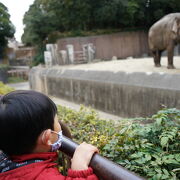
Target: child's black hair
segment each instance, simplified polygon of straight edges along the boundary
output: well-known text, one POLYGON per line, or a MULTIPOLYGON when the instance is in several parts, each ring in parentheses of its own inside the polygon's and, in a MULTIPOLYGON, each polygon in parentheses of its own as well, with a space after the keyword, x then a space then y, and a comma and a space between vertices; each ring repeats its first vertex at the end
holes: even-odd
POLYGON ((31 153, 36 145, 37 140, 38 136, 42 133, 43 130, 48 129, 54 129, 54 119, 57 112, 56 106, 50 98, 43 94, 38 92, 28 90, 30 91, 14 91, 5 95, 0 97, 0 149, 4 151, 7 155, 19 155, 29 153, 31 153))

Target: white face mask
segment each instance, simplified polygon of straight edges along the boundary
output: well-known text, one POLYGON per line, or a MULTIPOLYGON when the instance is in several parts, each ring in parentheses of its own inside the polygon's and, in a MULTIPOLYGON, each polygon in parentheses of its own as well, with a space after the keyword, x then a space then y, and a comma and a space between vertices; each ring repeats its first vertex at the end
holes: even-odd
POLYGON ((63 138, 62 135, 62 131, 59 131, 58 133, 54 131, 50 131, 53 133, 57 134, 58 136, 58 140, 56 142, 51 145, 51 150, 52 152, 57 151, 60 147, 62 143, 63 138))

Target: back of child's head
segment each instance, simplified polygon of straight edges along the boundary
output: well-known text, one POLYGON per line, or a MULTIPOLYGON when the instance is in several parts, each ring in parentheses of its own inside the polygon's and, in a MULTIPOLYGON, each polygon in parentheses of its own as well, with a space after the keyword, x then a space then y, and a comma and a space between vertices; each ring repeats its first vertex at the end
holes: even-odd
POLYGON ((57 112, 56 106, 51 99, 41 93, 33 91, 15 91, 0 97, 0 139, 1 137, 0 144, 0 149, 4 151, 7 155, 19 155, 28 153, 32 152, 36 145, 37 140, 38 136, 42 133, 43 130, 48 129, 54 129, 54 119, 57 112))

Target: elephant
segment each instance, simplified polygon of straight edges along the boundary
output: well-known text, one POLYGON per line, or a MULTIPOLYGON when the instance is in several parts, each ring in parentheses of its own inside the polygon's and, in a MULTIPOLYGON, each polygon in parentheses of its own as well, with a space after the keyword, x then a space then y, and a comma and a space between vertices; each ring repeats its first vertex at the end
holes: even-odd
POLYGON ((173 64, 174 47, 179 43, 180 43, 180 13, 172 13, 165 16, 158 21, 154 24, 153 24, 149 30, 148 37, 148 41, 150 50, 152 53, 154 60, 155 67, 159 67, 161 66, 160 62, 161 58, 161 53, 165 50, 167 50, 168 60, 168 64, 167 68, 169 69, 173 69, 175 68, 173 64))

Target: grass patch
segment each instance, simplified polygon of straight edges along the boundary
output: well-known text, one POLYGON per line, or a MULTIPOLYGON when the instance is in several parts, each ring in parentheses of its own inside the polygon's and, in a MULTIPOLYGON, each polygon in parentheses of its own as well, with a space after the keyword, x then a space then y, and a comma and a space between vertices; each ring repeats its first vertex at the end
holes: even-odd
POLYGON ((8 79, 8 83, 11 83, 9 84, 14 83, 26 82, 27 80, 22 79, 24 78, 18 77, 9 77, 8 79))

